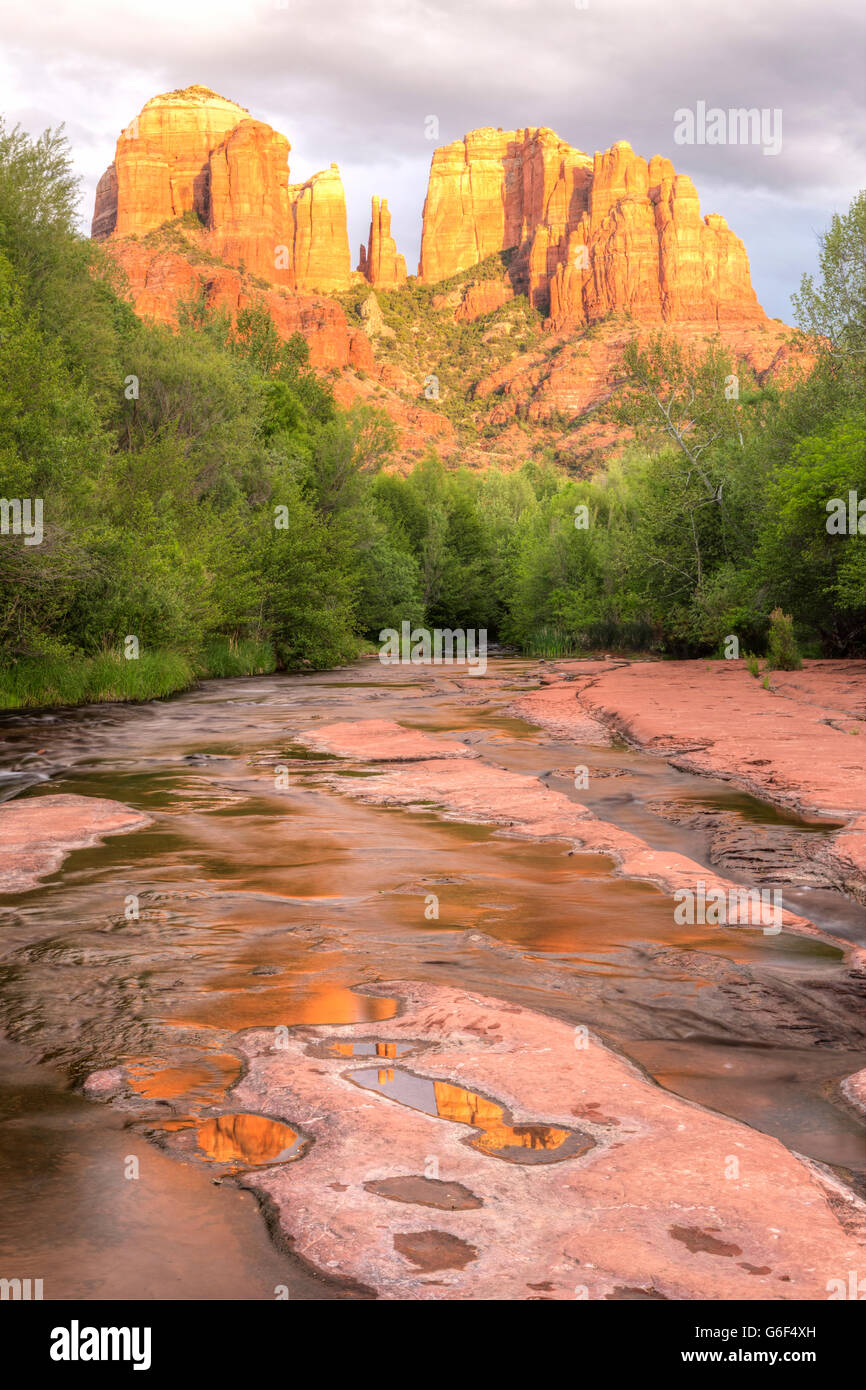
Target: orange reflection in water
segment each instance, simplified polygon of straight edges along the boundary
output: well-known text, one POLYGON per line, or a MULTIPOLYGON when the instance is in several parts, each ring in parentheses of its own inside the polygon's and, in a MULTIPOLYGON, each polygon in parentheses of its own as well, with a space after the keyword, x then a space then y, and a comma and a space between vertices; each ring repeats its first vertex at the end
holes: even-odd
POLYGON ((516 1162, 532 1163, 552 1161, 581 1154, 593 1147, 595 1140, 584 1132, 542 1123, 515 1123, 505 1106, 472 1091, 449 1082, 423 1077, 399 1067, 368 1067, 350 1074, 353 1082, 410 1108, 471 1128, 475 1133, 466 1141, 480 1152, 516 1162))
MULTIPOLYGON (((373 1050, 366 1055, 392 1059, 398 1057, 398 1044, 389 1042, 376 1042, 373 1050)), ((331 1046, 331 1051, 339 1056, 354 1057, 358 1055, 365 1055, 359 1050, 359 1045, 354 1042, 334 1042, 331 1046)))
POLYGON ((170 1066, 165 1065, 161 1058, 143 1058, 127 1064, 127 1076, 131 1088, 144 1098, 170 1100, 186 1097, 197 1100, 199 1104, 219 1102, 225 1092, 237 1079, 240 1073, 240 1062, 229 1054, 214 1054, 203 1060, 170 1066))
POLYGON ((203 1153, 212 1161, 223 1162, 240 1161, 249 1164, 263 1164, 290 1158, 300 1139, 296 1132, 283 1123, 258 1115, 241 1113, 218 1116, 199 1123, 197 1131, 197 1142, 203 1153))
POLYGON ((477 1094, 446 1082, 437 1081, 433 1083, 438 1115, 442 1118, 474 1127, 483 1131, 473 1142, 473 1146, 484 1152, 497 1152, 511 1148, 552 1151, 560 1148, 570 1136, 570 1131, 541 1124, 512 1125, 505 1121, 503 1107, 477 1094))
POLYGON ((300 982, 296 976, 273 986, 222 991, 213 990, 203 994, 194 1004, 187 1003, 172 1020, 191 1026, 219 1027, 234 1032, 250 1027, 310 1025, 342 1025, 363 1022, 378 1022, 395 1017, 398 1002, 392 998, 375 997, 356 993, 349 987, 329 982, 300 982))

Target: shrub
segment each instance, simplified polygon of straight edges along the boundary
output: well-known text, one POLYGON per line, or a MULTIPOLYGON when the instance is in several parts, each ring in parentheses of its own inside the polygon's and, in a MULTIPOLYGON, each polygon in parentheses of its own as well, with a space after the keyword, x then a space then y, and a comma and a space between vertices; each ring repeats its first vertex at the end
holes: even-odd
POLYGON ((802 659, 799 652, 793 630, 793 620, 791 616, 784 614, 780 608, 775 608, 770 615, 770 627, 768 641, 768 670, 795 670, 802 668, 802 659))

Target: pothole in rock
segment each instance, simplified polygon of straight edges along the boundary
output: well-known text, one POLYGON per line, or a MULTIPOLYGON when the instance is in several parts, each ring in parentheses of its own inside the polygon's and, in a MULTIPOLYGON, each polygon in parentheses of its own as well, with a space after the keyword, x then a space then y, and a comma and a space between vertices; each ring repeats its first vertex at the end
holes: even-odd
POLYGON ((364 1184, 365 1191, 392 1201, 446 1210, 465 1210, 481 1208, 485 1203, 461 1183, 430 1178, 419 1175, 407 1175, 369 1181, 364 1184))
POLYGON ((516 1123, 505 1107, 479 1094, 448 1082, 421 1077, 401 1068, 381 1067, 364 1069, 350 1073, 349 1079, 359 1086, 376 1092, 395 1102, 436 1117, 467 1126, 478 1131, 467 1143, 480 1152, 509 1161, 526 1164, 548 1163, 579 1156, 595 1146, 595 1140, 585 1132, 539 1123, 516 1123))
POLYGON ((182 1156, 212 1162, 234 1172, 242 1168, 259 1167, 288 1162, 301 1158, 307 1150, 309 1140, 284 1123, 259 1114, 240 1112, 199 1119, 184 1119, 167 1122, 161 1129, 169 1137, 169 1147, 182 1156))

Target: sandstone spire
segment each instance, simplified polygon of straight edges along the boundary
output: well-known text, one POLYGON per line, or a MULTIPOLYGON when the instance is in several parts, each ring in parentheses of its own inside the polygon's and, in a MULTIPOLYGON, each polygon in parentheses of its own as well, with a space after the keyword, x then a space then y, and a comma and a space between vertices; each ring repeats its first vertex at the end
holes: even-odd
POLYGON ((391 216, 386 200, 374 195, 372 199, 371 222, 367 248, 362 245, 358 268, 375 288, 396 288, 405 283, 407 276, 405 258, 397 252, 396 243, 391 234, 391 216))

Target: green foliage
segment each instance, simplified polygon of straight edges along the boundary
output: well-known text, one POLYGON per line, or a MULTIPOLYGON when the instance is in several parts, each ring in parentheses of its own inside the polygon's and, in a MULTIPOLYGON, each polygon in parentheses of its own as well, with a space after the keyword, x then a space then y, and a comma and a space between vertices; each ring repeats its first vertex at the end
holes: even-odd
POLYGON ((0 708, 37 707, 115 701, 134 701, 162 698, 192 685, 195 679, 194 667, 185 656, 175 651, 156 650, 142 655, 136 660, 126 660, 122 654, 105 652, 90 658, 43 657, 0 670, 0 708))
POLYGON ((375 509, 371 483, 393 444, 393 426, 374 410, 338 411, 330 390, 310 371, 308 349, 300 334, 282 342, 262 302, 249 305, 233 319, 209 309, 203 291, 181 308, 179 331, 142 324, 122 301, 96 248, 74 229, 75 188, 62 135, 48 133, 38 142, 0 127, 0 495, 41 499, 45 537, 30 547, 18 534, 0 536, 0 660, 5 672, 4 697, 10 703, 151 697, 188 684, 199 674, 243 674, 304 665, 323 666, 352 657, 370 621, 358 612, 362 600, 375 621, 405 612, 420 615, 416 560, 375 509), (130 634, 140 641, 140 659, 127 661, 118 655, 130 634))
POLYGON ((274 673, 277 666, 276 652, 270 643, 251 638, 241 639, 222 637, 211 637, 206 640, 200 656, 196 662, 196 672, 199 676, 215 678, 236 677, 274 673))
POLYGON ((827 340, 833 350, 842 353, 863 353, 866 349, 866 190, 855 198, 846 214, 833 216, 829 229, 823 236, 819 258, 821 277, 817 286, 811 275, 803 275, 799 294, 791 296, 799 323, 809 333, 827 340))
MULTIPOLYGON (((820 282, 805 281, 796 303, 804 324, 827 335, 812 371, 782 392, 760 385, 717 344, 690 350, 663 335, 632 344, 606 414, 632 432, 628 451, 592 476, 577 481, 549 462, 529 462, 515 471, 448 469, 431 453, 404 478, 387 469, 395 447, 395 426, 370 405, 343 411, 311 365, 303 338, 280 339, 262 299, 232 317, 209 308, 204 286, 181 308, 177 332, 140 322, 123 298, 120 279, 99 250, 74 230, 75 187, 61 133, 34 140, 0 125, 0 497, 42 499, 45 536, 31 547, 18 534, 0 535, 0 702, 10 705, 153 697, 187 686, 198 677, 326 667, 350 659, 382 630, 402 624, 479 629, 537 655, 643 650, 664 655, 712 655, 735 633, 746 651, 768 653, 770 668, 796 669, 800 651, 856 656, 866 651, 866 542, 856 505, 865 495, 863 194, 823 239, 820 282), (828 509, 845 501, 846 526, 830 527, 828 509), (141 644, 138 661, 121 655, 130 634, 141 644)), ((468 438, 479 425, 468 384, 532 343, 551 355, 560 349, 538 337, 540 314, 519 297, 474 324, 455 324, 452 305, 433 299, 506 270, 498 256, 447 283, 380 294, 382 316, 393 333, 380 350, 419 376, 438 375, 441 399, 422 404, 449 414, 468 438)), ((187 242, 197 230, 180 219, 159 234, 187 242)), ((343 298, 351 315, 370 291, 361 286, 343 298)))
POLYGON ((795 670, 802 668, 802 660, 797 647, 793 629, 792 616, 784 614, 780 608, 776 608, 771 612, 768 640, 768 660, 767 665, 769 670, 795 670))

